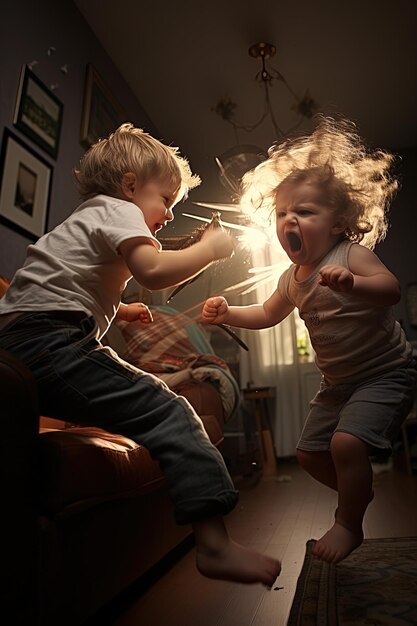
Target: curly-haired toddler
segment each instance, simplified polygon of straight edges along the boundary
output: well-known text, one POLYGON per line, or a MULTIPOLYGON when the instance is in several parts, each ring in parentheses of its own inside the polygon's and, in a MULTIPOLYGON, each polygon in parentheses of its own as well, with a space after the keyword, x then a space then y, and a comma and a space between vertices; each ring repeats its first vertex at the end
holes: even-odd
POLYGON ((391 173, 394 156, 384 151, 366 149, 353 124, 347 120, 322 117, 315 131, 310 135, 288 140, 272 148, 267 160, 245 176, 242 205, 274 216, 278 240, 293 264, 280 277, 276 290, 264 303, 248 306, 229 306, 223 297, 211 297, 205 303, 202 314, 204 321, 252 329, 270 327, 279 323, 297 308, 307 327, 322 379, 319 391, 311 403, 309 413, 297 446, 297 460, 314 478, 338 492, 338 505, 333 526, 315 544, 313 554, 324 561, 338 563, 363 542, 363 518, 373 495, 370 456, 377 450, 389 450, 413 402, 417 373, 411 347, 391 308, 400 300, 400 287, 396 278, 371 250, 384 237, 387 229, 387 207, 398 183, 391 173))

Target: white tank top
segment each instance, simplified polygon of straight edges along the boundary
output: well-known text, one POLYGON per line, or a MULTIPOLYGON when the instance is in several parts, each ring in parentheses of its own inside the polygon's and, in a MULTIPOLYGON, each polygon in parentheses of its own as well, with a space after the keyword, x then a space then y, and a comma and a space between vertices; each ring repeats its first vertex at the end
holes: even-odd
POLYGON ((348 294, 335 292, 327 287, 318 284, 318 273, 321 267, 328 264, 337 264, 349 268, 348 259, 350 247, 356 244, 345 240, 336 244, 309 277, 302 281, 297 281, 295 277, 296 265, 292 265, 284 272, 279 281, 278 288, 281 296, 297 308, 307 327, 312 345, 316 355, 316 364, 330 385, 353 382, 378 375, 407 363, 412 358, 412 346, 407 342, 400 324, 395 320, 392 307, 365 305, 348 294))

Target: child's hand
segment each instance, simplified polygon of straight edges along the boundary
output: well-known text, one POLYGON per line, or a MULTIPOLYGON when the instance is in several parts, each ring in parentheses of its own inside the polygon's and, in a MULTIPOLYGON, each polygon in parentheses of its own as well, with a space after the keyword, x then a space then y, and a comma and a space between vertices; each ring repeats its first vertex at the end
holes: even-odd
POLYGON ((121 304, 118 317, 123 320, 129 322, 139 321, 145 324, 153 323, 153 317, 151 312, 145 304, 140 302, 138 302, 125 305, 121 304))
POLYGON ((216 297, 212 297, 206 300, 202 312, 202 318, 204 322, 211 324, 219 324, 224 322, 226 318, 228 310, 228 304, 225 298, 221 296, 216 297))
POLYGON ((219 228, 207 228, 202 235, 201 241, 210 246, 215 259, 220 259, 232 256, 234 252, 235 244, 235 240, 225 231, 219 228))
POLYGON ((326 265, 320 270, 319 275, 320 277, 319 284, 328 287, 333 291, 346 293, 352 291, 354 283, 354 275, 349 270, 342 266, 336 265, 326 265))

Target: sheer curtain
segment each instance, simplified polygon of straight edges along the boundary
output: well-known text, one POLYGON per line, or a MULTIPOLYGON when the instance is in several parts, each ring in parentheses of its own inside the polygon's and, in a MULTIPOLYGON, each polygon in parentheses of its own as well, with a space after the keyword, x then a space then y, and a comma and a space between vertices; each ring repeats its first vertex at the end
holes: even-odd
MULTIPOLYGON (((255 386, 268 386, 274 388, 275 392, 274 406, 275 410, 271 417, 275 449, 277 457, 293 456, 298 439, 306 416, 304 403, 302 399, 302 364, 298 356, 297 345, 297 320, 298 314, 294 312, 274 328, 258 330, 241 330, 240 335, 248 346, 249 352, 241 350, 240 367, 240 379, 243 387, 248 381, 255 386)), ((253 265, 260 267, 276 264, 276 271, 273 278, 268 283, 259 284, 255 291, 249 294, 240 296, 240 304, 246 304, 265 301, 275 288, 279 277, 290 263, 283 251, 272 249, 253 252, 253 265)))

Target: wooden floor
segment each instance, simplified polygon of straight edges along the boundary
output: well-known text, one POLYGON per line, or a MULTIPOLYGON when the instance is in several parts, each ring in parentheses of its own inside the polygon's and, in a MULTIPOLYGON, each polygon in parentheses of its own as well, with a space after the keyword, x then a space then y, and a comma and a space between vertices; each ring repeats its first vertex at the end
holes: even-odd
MULTIPOLYGON (((332 524, 337 495, 312 479, 294 463, 280 464, 278 476, 264 478, 255 485, 247 479, 235 481, 240 492, 240 504, 226 519, 231 535, 237 540, 260 551, 276 556, 282 561, 282 572, 271 592, 260 585, 249 586, 205 579, 194 568, 194 547, 141 596, 132 601, 127 609, 111 623, 118 626, 282 626, 286 624, 300 570, 303 562, 306 540, 321 536, 332 524)), ((395 467, 390 471, 375 476, 375 498, 368 510, 365 522, 365 536, 369 538, 417 535, 417 476, 410 476, 395 467)))

